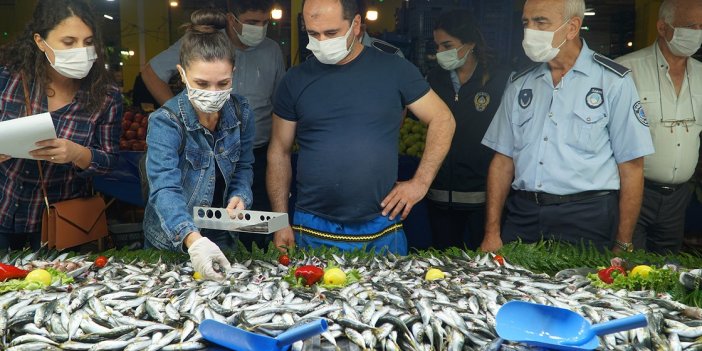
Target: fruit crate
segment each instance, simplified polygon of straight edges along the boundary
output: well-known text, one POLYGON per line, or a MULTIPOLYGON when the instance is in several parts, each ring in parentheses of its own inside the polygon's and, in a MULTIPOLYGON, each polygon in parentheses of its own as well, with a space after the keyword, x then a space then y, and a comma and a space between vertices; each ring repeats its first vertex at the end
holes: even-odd
POLYGON ((134 249, 140 249, 143 245, 144 237, 141 223, 115 223, 108 225, 108 231, 114 245, 118 250, 124 247, 128 247, 134 249))

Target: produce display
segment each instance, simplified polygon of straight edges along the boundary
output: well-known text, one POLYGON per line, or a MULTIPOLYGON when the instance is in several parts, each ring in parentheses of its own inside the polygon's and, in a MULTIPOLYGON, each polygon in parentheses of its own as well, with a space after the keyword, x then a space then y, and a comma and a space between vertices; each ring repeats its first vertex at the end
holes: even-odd
POLYGON ((419 121, 413 118, 407 117, 406 116, 400 129, 399 152, 401 155, 405 155, 417 157, 421 157, 424 150, 426 137, 427 127, 419 121))
POLYGON ((39 253, 17 252, 5 255, 0 261, 17 268, 16 277, 0 284, 0 338, 3 350, 197 350, 209 347, 196 329, 203 320, 212 319, 264 335, 275 336, 294 326, 318 318, 326 318, 330 328, 319 337, 294 344, 292 349, 356 350, 500 350, 531 350, 526 345, 500 341, 495 332, 495 316, 500 307, 510 300, 520 300, 571 309, 595 323, 642 313, 648 317, 648 327, 604 336, 600 342, 606 350, 653 350, 700 349, 702 309, 677 302, 669 294, 646 290, 610 289, 617 284, 644 284, 672 273, 670 268, 626 268, 626 263, 617 262, 622 269, 572 269, 563 270, 553 275, 535 272, 510 262, 510 255, 476 254, 459 250, 408 256, 328 253, 323 255, 297 252, 282 256, 253 254, 243 259, 231 257, 232 267, 224 282, 201 280, 185 257, 171 260, 162 252, 152 260, 131 259, 132 252, 109 258, 110 253, 96 258, 84 255, 71 257, 54 251, 39 253))
POLYGON ((120 139, 120 150, 125 151, 145 151, 147 147, 146 142, 146 136, 148 125, 148 113, 136 108, 128 108, 124 113, 122 121, 122 133, 120 139))

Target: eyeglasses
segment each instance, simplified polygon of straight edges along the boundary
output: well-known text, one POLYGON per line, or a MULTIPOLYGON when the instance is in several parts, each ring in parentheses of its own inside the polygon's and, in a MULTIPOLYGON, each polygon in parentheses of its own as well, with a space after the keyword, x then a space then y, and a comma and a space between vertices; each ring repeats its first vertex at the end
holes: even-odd
MULTIPOLYGON (((692 113, 692 117, 683 119, 671 119, 669 120, 664 118, 663 109, 663 102, 661 90, 660 73, 660 68, 664 66, 660 66, 656 71, 658 80, 659 99, 660 115, 661 117, 660 122, 663 126, 667 128, 669 127, 672 134, 674 132, 674 128, 680 126, 684 126, 687 132, 689 132, 688 124, 694 124, 696 121, 696 116, 694 108, 693 100, 693 96, 691 91, 692 83, 689 77, 689 72, 686 68, 686 76, 688 84, 688 90, 690 101, 690 106, 692 113)), ((658 63, 658 50, 656 50, 656 58, 658 63)))

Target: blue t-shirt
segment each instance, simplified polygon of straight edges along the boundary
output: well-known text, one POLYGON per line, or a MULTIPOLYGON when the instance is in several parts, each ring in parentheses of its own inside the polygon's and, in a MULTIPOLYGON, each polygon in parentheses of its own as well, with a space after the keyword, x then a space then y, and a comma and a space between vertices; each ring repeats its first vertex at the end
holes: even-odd
POLYGON ((297 208, 330 220, 344 223, 368 221, 380 215, 381 209, 380 202, 391 190, 397 179, 399 129, 401 124, 403 108, 424 96, 429 90, 429 86, 415 66, 398 56, 366 48, 352 61, 344 65, 323 65, 314 57, 289 70, 280 85, 275 100, 274 113, 282 118, 296 123, 296 138, 300 148, 297 166, 297 208))

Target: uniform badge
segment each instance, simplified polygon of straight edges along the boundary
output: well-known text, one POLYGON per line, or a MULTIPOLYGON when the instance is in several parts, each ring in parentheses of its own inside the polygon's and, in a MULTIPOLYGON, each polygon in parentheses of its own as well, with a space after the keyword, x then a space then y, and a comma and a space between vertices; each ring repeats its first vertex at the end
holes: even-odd
POLYGON ((636 117, 639 122, 643 125, 647 127, 648 127, 648 122, 642 105, 640 101, 637 101, 633 106, 633 110, 636 117))
POLYGON ((602 105, 603 101, 603 93, 602 89, 596 88, 591 88, 586 96, 586 103, 589 108, 593 109, 597 108, 602 105))
POLYGON ((519 105, 524 109, 525 109, 531 104, 533 96, 532 90, 530 89, 522 89, 519 94, 518 101, 519 99, 519 105))
POLYGON ((475 95, 474 100, 475 108, 478 112, 482 112, 486 109, 490 102, 490 95, 486 92, 479 92, 475 95))

